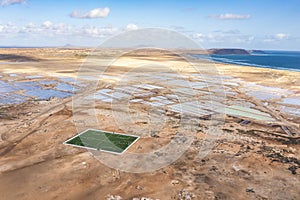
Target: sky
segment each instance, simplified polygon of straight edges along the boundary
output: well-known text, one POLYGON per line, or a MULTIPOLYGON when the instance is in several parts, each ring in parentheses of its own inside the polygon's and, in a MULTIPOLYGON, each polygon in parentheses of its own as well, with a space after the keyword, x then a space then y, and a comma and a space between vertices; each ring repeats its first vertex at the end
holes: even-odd
POLYGON ((189 37, 204 48, 234 48, 257 49, 288 50, 300 50, 300 28, 299 24, 300 14, 300 0, 194 0, 186 1, 156 0, 146 1, 124 0, 45 0, 0 0, 0 46, 63 46, 68 44, 76 46, 97 46, 107 39, 124 32, 146 28, 160 28, 172 30, 189 37))

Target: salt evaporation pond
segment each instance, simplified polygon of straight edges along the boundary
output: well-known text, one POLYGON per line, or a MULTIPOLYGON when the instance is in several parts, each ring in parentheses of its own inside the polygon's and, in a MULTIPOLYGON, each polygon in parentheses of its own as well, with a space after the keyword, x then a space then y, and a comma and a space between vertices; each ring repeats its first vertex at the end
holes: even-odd
POLYGON ((296 108, 284 106, 282 106, 281 109, 282 112, 296 116, 300 117, 300 109, 298 108, 299 109, 296 108))
POLYGON ((38 81, 16 82, 10 82, 0 81, 0 105, 12 104, 16 104, 24 102, 28 99, 33 98, 39 100, 47 100, 51 98, 64 98, 72 96, 74 91, 76 90, 75 86, 65 83, 54 80, 43 80, 42 81, 38 81), (49 84, 50 86, 52 88, 49 88, 49 84))
POLYGON ((26 98, 25 96, 19 94, 15 94, 13 93, 8 95, 2 94, 0 92, 0 105, 13 104, 18 104, 24 102, 26 98))
POLYGON ((284 104, 288 104, 293 105, 300 106, 300 97, 288 97, 290 98, 285 98, 283 102, 284 104))
POLYGON ((281 95, 274 93, 270 93, 262 91, 251 91, 246 94, 256 98, 257 99, 264 100, 268 100, 281 98, 281 95))
POLYGON ((26 82, 16 83, 15 85, 21 90, 25 90, 24 94, 28 96, 35 97, 35 98, 40 100, 44 100, 48 99, 52 97, 60 98, 64 98, 72 96, 72 92, 73 88, 72 86, 67 87, 67 84, 58 82, 53 80, 49 80, 51 81, 30 82, 26 82), (42 89, 44 88, 40 85, 45 85, 47 84, 55 84, 56 86, 52 89, 42 89), (60 88, 65 91, 58 91, 61 89, 58 88, 60 88))
POLYGON ((72 96, 72 93, 67 92, 63 92, 51 89, 45 89, 39 88, 35 90, 30 90, 25 92, 26 95, 35 97, 39 100, 46 100, 52 97, 60 98, 64 98, 72 96))
POLYGON ((0 81, 0 93, 7 93, 12 92, 18 90, 15 88, 10 84, 3 81, 0 81))

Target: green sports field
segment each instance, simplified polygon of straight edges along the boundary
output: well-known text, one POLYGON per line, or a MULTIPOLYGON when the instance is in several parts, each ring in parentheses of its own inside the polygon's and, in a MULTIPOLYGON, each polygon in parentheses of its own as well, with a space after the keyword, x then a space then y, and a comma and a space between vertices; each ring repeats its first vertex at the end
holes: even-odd
POLYGON ((136 136, 127 135, 108 132, 97 130, 87 130, 70 139, 63 143, 69 145, 87 148, 97 150, 106 151, 114 153, 122 153, 139 138, 136 136))

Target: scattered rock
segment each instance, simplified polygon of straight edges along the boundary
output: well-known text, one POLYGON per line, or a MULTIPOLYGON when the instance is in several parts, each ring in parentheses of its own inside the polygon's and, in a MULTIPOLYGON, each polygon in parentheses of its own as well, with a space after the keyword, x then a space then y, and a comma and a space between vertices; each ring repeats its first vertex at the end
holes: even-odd
POLYGON ((204 173, 199 173, 201 174, 194 174, 195 179, 194 180, 195 183, 201 183, 212 184, 212 179, 204 173))
POLYGON ((152 132, 151 131, 150 136, 154 138, 159 138, 159 135, 155 134, 157 133, 152 132))
POLYGON ((296 149, 292 147, 289 147, 288 152, 293 153, 293 155, 296 151, 296 149))
POLYGON ((159 157, 166 155, 166 153, 159 152, 155 152, 153 153, 159 157))
POLYGON ((226 194, 222 192, 218 192, 215 196, 215 200, 218 200, 229 199, 227 195, 226 194))
POLYGON ((118 196, 119 195, 113 196, 115 195, 109 195, 107 199, 108 200, 122 200, 122 197, 118 196))
POLYGON ((143 190, 145 188, 143 187, 138 185, 137 187, 136 185, 136 189, 139 190, 143 190))
POLYGON ((232 168, 234 171, 240 171, 241 169, 237 166, 233 165, 232 168))
POLYGON ((176 196, 176 200, 192 200, 193 197, 194 199, 194 194, 190 192, 187 192, 183 189, 182 189, 178 192, 180 193, 176 196))
POLYGON ((214 195, 215 196, 213 191, 207 190, 209 191, 205 191, 205 195, 207 199, 213 199, 214 195))
POLYGON ((191 200, 192 198, 190 194, 186 194, 185 196, 185 200, 191 200))
POLYGON ((296 170, 297 170, 298 167, 294 165, 291 166, 287 169, 289 170, 293 173, 291 174, 297 174, 296 170))
MULTIPOLYGON (((152 198, 142 197, 141 196, 140 200, 154 200, 152 198)), ((157 198, 156 200, 158 200, 157 198)), ((138 198, 138 200, 139 200, 139 199, 138 198)))
POLYGON ((244 152, 240 150, 241 151, 238 151, 235 155, 235 156, 239 156, 243 154, 244 152))
POLYGON ((247 187, 246 192, 251 193, 255 193, 254 189, 252 188, 248 188, 247 187))
POLYGON ((213 166, 208 170, 211 171, 217 171, 219 169, 215 166, 213 166))
POLYGON ((171 183, 172 185, 176 185, 180 183, 179 182, 178 180, 172 180, 171 183))
POLYGON ((296 159, 298 158, 291 157, 287 157, 283 155, 280 153, 269 153, 271 154, 267 154, 266 157, 270 158, 272 161, 273 162, 289 163, 294 163, 299 166, 300 164, 300 160, 296 159))

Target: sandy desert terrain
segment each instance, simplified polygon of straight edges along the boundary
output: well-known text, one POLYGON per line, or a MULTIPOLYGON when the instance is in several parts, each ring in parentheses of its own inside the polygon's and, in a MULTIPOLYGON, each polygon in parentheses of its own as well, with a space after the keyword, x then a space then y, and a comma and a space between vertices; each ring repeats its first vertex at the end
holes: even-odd
MULTIPOLYGON (((120 57, 107 68, 103 64, 107 64, 109 59, 115 58, 121 51, 117 49, 101 49, 95 52, 91 49, 44 48, 16 49, 0 49, 0 191, 0 199, 121 199, 140 199, 144 198, 165 200, 180 199, 300 199, 300 165, 300 73, 296 72, 212 63, 191 59, 193 67, 179 55, 170 52, 142 50, 131 52, 120 57), (170 142, 177 134, 181 119, 176 106, 184 104, 188 110, 185 114, 190 121, 196 121, 193 127, 193 141, 187 151, 177 160, 169 165, 151 172, 139 173, 125 172, 119 169, 109 167, 101 162, 88 150, 64 145, 63 142, 85 129, 90 127, 123 133, 127 131, 136 132, 146 131, 144 136, 129 149, 128 153, 144 153, 158 149, 170 142), (130 121, 119 122, 115 116, 125 116, 129 113, 120 106, 112 108, 112 104, 119 105, 118 101, 123 99, 111 94, 117 86, 124 96, 131 90, 135 91, 135 98, 127 95, 134 118, 130 121), (159 111, 159 119, 169 119, 157 131, 149 121, 148 115, 151 110, 159 111), (203 141, 213 136, 214 144, 206 157, 198 157, 203 141), (218 122, 216 127, 222 134, 210 135, 208 130, 213 119, 218 122), (193 103, 196 99, 201 105, 199 113, 193 113, 193 103), (175 92, 180 98, 171 95, 175 92), (169 66, 163 68, 159 64, 169 66), (126 79, 126 75, 130 75, 130 79, 126 79)), ((188 51, 181 51, 180 54, 187 55, 188 51)))

